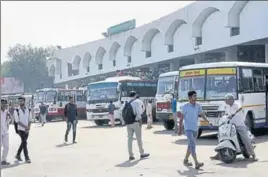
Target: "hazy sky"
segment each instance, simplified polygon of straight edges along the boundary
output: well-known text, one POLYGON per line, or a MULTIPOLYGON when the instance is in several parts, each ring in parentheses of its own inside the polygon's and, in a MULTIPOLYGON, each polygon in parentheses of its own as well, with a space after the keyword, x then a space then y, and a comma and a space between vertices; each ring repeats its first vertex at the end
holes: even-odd
POLYGON ((30 44, 38 46, 59 45, 63 47, 73 46, 95 40, 103 37, 101 33, 105 31, 109 27, 131 19, 136 19, 136 25, 139 26, 145 24, 179 9, 191 3, 191 1, 150 1, 137 1, 135 2, 131 1, 119 2, 121 1, 107 2, 102 1, 98 2, 96 1, 80 2, 58 1, 54 2, 50 1, 45 2, 23 1, 25 2, 3 1, 1 3, 1 62, 5 61, 8 48, 17 44, 30 44))

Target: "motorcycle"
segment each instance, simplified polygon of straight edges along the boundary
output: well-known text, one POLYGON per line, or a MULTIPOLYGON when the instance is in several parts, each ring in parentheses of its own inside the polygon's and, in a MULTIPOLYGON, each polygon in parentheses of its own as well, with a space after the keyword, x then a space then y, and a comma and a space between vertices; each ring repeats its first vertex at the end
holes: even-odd
MULTIPOLYGON (((235 115, 231 116, 225 115, 219 119, 219 124, 218 139, 219 143, 215 149, 215 150, 218 154, 221 161, 225 163, 231 163, 235 160, 237 155, 242 154, 245 158, 249 158, 250 156, 246 149, 246 148, 241 139, 239 134, 238 134, 236 130, 236 126, 230 122, 231 118, 235 115)), ((248 135, 251 141, 253 148, 255 148, 254 143, 254 137, 248 129, 248 135)))

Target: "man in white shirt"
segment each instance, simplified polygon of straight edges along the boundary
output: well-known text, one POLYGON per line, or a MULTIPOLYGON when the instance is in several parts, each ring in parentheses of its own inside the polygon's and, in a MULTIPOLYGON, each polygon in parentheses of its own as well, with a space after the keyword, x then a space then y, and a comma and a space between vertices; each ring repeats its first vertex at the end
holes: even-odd
POLYGON ((8 163, 7 161, 7 157, 9 149, 9 122, 10 116, 7 110, 7 100, 1 99, 1 142, 2 140, 1 145, 3 147, 2 158, 1 165, 10 165, 9 161, 8 163))
MULTIPOLYGON (((231 123, 232 123, 236 126, 236 130, 240 136, 242 141, 246 148, 249 155, 251 155, 253 160, 255 161, 259 160, 256 157, 254 150, 248 135, 248 131, 246 126, 245 123, 245 116, 242 111, 243 108, 242 107, 239 102, 235 102, 235 99, 233 95, 231 94, 227 94, 225 97, 226 106, 225 113, 226 114, 231 117, 231 123)), ((213 159, 218 159, 218 158, 217 154, 215 157, 210 157, 213 159)))
POLYGON ((147 129, 151 129, 152 127, 153 118, 152 113, 152 102, 150 99, 146 107, 147 122, 147 129))
POLYGON ((136 99, 135 101, 139 103, 141 111, 140 110, 141 114, 143 114, 145 110, 145 106, 143 101, 141 100, 139 94, 138 96, 137 94, 136 99))
POLYGON ((16 158, 18 161, 22 161, 20 154, 23 149, 24 153, 26 163, 31 163, 31 161, 28 154, 27 141, 28 138, 31 125, 30 110, 30 109, 25 106, 25 98, 23 97, 19 97, 18 100, 20 105, 18 109, 16 109, 14 113, 15 121, 17 123, 18 129, 18 133, 21 139, 21 144, 17 152, 16 158))

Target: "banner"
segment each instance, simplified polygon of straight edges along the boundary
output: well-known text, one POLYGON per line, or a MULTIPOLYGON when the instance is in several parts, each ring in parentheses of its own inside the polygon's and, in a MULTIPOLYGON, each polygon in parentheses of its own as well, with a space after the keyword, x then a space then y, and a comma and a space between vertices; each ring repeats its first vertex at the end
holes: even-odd
POLYGON ((23 83, 19 80, 15 78, 9 77, 5 78, 1 78, 1 94, 8 94, 23 93, 24 91, 24 87, 23 83))

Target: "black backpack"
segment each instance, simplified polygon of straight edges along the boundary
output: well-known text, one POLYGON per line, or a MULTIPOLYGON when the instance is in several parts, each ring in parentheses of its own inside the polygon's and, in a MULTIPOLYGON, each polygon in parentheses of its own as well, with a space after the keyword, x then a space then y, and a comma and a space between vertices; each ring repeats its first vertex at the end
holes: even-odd
POLYGON ((126 103, 122 111, 122 116, 125 122, 125 124, 128 124, 126 125, 134 123, 135 121, 136 116, 135 116, 132 105, 131 104, 132 101, 135 101, 133 100, 131 100, 131 101, 126 103))
MULTIPOLYGON (((18 124, 14 119, 14 125, 15 131, 18 135, 18 124)), ((16 111, 18 115, 19 118, 19 109, 16 109, 16 111)), ((31 109, 28 108, 29 112, 29 115, 31 110, 31 109)))

